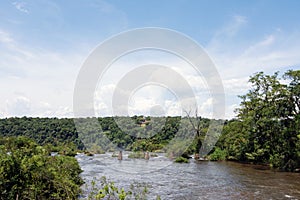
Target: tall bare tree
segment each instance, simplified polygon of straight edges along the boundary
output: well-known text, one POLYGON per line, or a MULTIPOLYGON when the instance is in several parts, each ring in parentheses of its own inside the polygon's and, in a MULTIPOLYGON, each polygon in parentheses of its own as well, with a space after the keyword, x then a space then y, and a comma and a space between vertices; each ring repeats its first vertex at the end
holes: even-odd
MULTIPOLYGON (((198 109, 196 109, 194 113, 194 116, 191 115, 192 111, 192 110, 187 111, 183 111, 185 112, 190 123, 192 127, 196 134, 195 136, 196 144, 196 150, 195 154, 198 154, 202 145, 202 137, 206 136, 205 135, 205 133, 201 132, 201 131, 203 127, 202 118, 198 113, 198 109)), ((197 157, 196 155, 195 158, 197 157)))

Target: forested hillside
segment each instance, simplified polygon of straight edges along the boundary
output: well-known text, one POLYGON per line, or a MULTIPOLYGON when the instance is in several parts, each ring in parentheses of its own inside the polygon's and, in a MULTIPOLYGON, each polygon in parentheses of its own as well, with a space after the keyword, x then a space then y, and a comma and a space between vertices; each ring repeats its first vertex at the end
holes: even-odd
POLYGON ((0 119, 0 136, 25 136, 34 140, 40 145, 51 144, 55 146, 64 145, 70 143, 74 143, 78 149, 84 149, 84 145, 78 138, 78 134, 74 124, 73 119, 68 119, 62 118, 64 119, 52 118, 39 118, 24 117, 20 118, 10 118, 0 119))
MULTIPOLYGON (((187 133, 194 134, 194 131, 188 119, 181 119, 181 117, 154 117, 135 116, 131 117, 113 117, 77 119, 77 125, 80 126, 83 133, 79 134, 75 126, 73 119, 43 118, 28 118, 30 117, 14 118, 0 119, 0 132, 1 136, 25 136, 34 139, 38 144, 43 145, 50 144, 56 146, 66 145, 70 143, 74 143, 78 149, 99 149, 103 151, 113 150, 117 148, 138 151, 151 151, 163 149, 175 135, 187 135, 187 133), (99 123, 96 125, 93 123, 95 120, 99 123)), ((201 118, 202 137, 204 137, 209 125, 209 119, 201 118)), ((190 151, 191 152, 196 150, 195 144, 190 151)))

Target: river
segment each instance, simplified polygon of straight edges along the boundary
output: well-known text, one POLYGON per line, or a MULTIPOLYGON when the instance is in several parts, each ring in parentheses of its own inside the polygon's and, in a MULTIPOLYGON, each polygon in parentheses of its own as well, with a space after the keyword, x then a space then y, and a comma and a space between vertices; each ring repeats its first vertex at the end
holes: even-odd
MULTIPOLYGON (((215 199, 219 200, 226 199, 300 199, 300 174, 258 169, 256 165, 243 164, 232 162, 219 162, 197 161, 193 160, 189 163, 173 163, 161 154, 157 157, 151 157, 150 160, 136 159, 127 159, 128 153, 125 152, 122 161, 118 161, 117 158, 112 157, 112 153, 108 153, 91 157, 79 153, 76 157, 83 171, 82 176, 88 185, 94 178, 99 178, 105 175, 109 181, 113 181, 119 187, 129 188, 131 183, 137 182, 148 186, 149 192, 149 199, 154 199, 158 195, 163 199, 186 199, 190 200, 197 199, 215 199)), ((83 190, 86 190, 86 186, 83 186, 83 190)))

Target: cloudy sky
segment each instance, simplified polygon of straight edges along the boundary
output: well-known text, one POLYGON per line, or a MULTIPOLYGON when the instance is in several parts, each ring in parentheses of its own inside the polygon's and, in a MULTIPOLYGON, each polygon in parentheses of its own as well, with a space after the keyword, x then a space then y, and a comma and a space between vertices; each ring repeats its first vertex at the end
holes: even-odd
MULTIPOLYGON (((83 63, 92 51, 102 42, 112 36, 121 32, 136 28, 149 27, 161 27, 175 30, 190 37, 203 47, 215 64, 222 80, 226 96, 226 118, 234 117, 234 110, 239 104, 239 99, 236 95, 245 94, 249 88, 247 81, 249 76, 256 72, 261 71, 268 73, 300 68, 300 1, 295 0, 283 1, 264 0, 260 1, 222 1, 192 0, 140 1, 136 0, 128 1, 119 0, 109 1, 99 0, 35 1, 31 0, 17 1, 0 1, 0 117, 25 116, 73 117, 73 93, 76 80, 83 63)), ((198 109, 201 115, 209 116, 213 100, 204 88, 206 80, 192 72, 186 63, 176 57, 160 52, 152 52, 146 51, 130 55, 115 62, 99 82, 95 95, 95 103, 96 115, 113 115, 111 104, 113 93, 119 80, 132 70, 132 66, 149 64, 154 63, 169 66, 183 76, 191 86, 199 102, 198 109)), ((180 114, 180 106, 176 97, 168 88, 164 88, 157 85, 146 85, 135 90, 128 103, 129 114, 164 114, 175 115, 180 114)))

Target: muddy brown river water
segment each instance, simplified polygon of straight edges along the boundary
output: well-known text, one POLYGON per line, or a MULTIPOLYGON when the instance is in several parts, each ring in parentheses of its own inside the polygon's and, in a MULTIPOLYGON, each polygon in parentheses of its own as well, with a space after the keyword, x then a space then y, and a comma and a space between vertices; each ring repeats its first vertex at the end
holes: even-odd
MULTIPOLYGON (((219 162, 197 161, 191 160, 191 162, 186 164, 173 163, 162 155, 148 160, 138 159, 128 159, 128 153, 125 152, 122 161, 118 161, 117 158, 113 158, 111 153, 89 157, 82 154, 77 155, 76 157, 81 167, 84 171, 81 175, 88 185, 93 178, 99 178, 105 175, 108 180, 115 182, 115 186, 129 188, 130 184, 136 182, 146 184, 149 190, 149 199, 155 199, 158 194, 163 199, 186 199, 190 200, 197 199, 214 199, 218 200, 227 199, 300 199, 300 173, 277 172, 269 170, 262 170, 253 165, 230 162, 219 162)), ((84 191, 87 187, 83 186, 84 191)))

